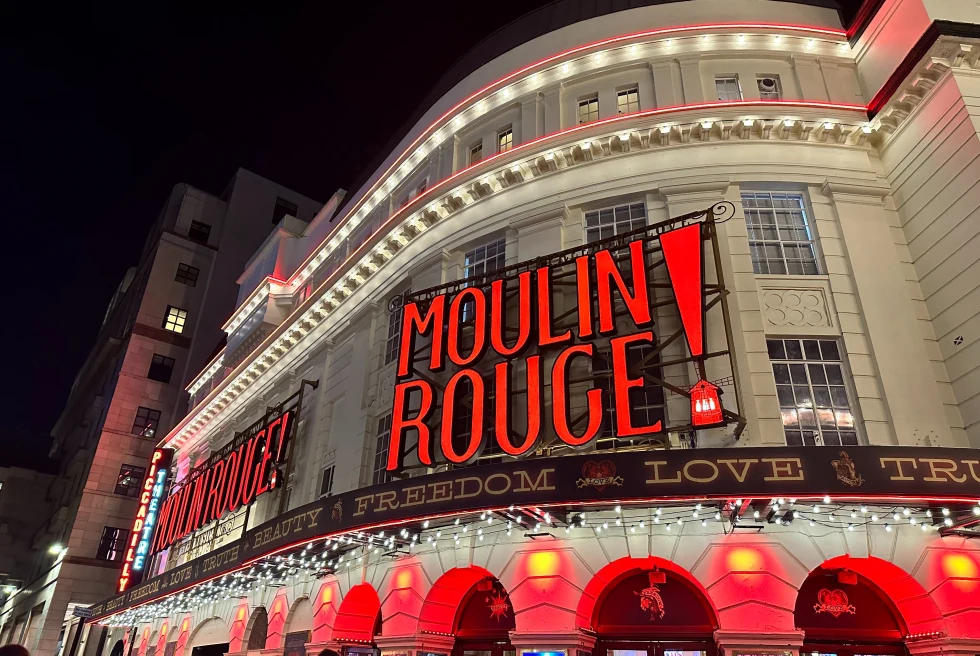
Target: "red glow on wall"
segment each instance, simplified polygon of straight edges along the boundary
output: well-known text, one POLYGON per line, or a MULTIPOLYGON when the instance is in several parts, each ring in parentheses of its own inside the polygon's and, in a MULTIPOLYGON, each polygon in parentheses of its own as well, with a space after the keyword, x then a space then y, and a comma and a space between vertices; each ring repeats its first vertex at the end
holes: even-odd
POLYGON ((184 654, 184 649, 189 638, 191 624, 192 620, 190 616, 186 616, 181 623, 178 635, 175 653, 178 656, 184 654))
POLYGON ((268 622, 267 637, 265 647, 267 649, 277 649, 281 647, 287 617, 289 610, 289 605, 288 600, 284 591, 280 590, 276 596, 268 612, 268 622))
POLYGON ((457 615, 469 591, 480 581, 492 575, 488 570, 474 566, 452 568, 439 577, 427 594, 419 615, 418 628, 420 633, 452 634, 455 630, 457 615))
POLYGON ((165 619, 161 626, 157 644, 156 654, 160 655, 164 654, 167 640, 169 624, 165 619))
POLYGON ((726 558, 726 562, 729 569, 733 571, 756 571, 760 570, 764 567, 765 559, 759 549, 754 547, 736 547, 729 551, 726 558))
POLYGON ((540 551, 535 551, 527 555, 525 560, 525 564, 527 575, 532 578, 551 577, 559 573, 561 565, 561 560, 560 556, 557 552, 550 550, 544 550, 540 551))
POLYGON ((248 603, 244 602, 236 608, 233 614, 233 618, 229 633, 229 652, 235 652, 241 651, 247 626, 248 616, 248 603))
POLYGON ((139 656, 145 656, 148 645, 149 639, 150 627, 145 627, 143 631, 138 652, 139 656))
POLYGON ((330 640, 332 636, 332 631, 337 615, 341 597, 337 580, 328 580, 321 585, 314 602, 314 612, 312 638, 313 642, 321 643, 330 640))
POLYGON ((370 642, 373 640, 375 627, 381 608, 379 596, 373 587, 365 582, 352 587, 344 597, 339 607, 333 631, 333 639, 341 642, 348 641, 370 642))

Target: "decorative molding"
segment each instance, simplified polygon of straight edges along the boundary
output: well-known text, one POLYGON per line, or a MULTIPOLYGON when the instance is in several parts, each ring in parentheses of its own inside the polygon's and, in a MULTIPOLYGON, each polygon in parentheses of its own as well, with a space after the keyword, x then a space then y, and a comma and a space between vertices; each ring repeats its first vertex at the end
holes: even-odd
POLYGON ((767 334, 788 334, 799 335, 802 329, 806 333, 825 335, 836 335, 839 331, 834 322, 827 281, 821 278, 810 282, 797 280, 787 281, 776 278, 763 278, 758 281, 762 315, 767 334))

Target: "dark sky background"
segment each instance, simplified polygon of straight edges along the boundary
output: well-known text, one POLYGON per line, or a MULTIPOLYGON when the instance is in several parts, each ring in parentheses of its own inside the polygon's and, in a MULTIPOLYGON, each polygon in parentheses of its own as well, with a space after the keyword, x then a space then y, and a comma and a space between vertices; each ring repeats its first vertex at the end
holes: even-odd
POLYGON ((325 203, 337 188, 347 188, 416 108, 443 72, 479 40, 545 1, 497 0, 492 10, 469 16, 464 1, 396 2, 280 1, 258 4, 215 2, 42 2, 0 2, 0 67, 3 91, 0 103, 0 181, 7 278, 0 390, 5 418, 0 464, 28 464, 50 447, 50 430, 60 414, 72 382, 95 339, 109 299, 128 266, 135 264, 148 230, 174 183, 185 182, 218 195, 239 165, 325 203))

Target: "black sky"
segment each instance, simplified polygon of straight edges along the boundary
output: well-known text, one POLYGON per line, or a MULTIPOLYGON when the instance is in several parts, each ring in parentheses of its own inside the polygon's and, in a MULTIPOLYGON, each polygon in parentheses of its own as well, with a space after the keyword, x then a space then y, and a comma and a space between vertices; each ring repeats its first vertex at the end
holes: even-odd
POLYGON ((497 0, 492 11, 473 12, 466 1, 402 2, 278 1, 252 5, 241 3, 144 1, 52 4, 8 1, 0 4, 0 63, 4 91, 0 106, 0 194, 6 239, 7 298, 0 336, 4 349, 0 391, 5 417, 0 465, 48 450, 50 430, 59 415, 75 375, 95 339, 109 299, 125 270, 136 262, 147 231, 172 186, 181 181, 218 194, 239 165, 321 201, 350 184, 417 107, 441 74, 476 42, 544 1, 497 0))

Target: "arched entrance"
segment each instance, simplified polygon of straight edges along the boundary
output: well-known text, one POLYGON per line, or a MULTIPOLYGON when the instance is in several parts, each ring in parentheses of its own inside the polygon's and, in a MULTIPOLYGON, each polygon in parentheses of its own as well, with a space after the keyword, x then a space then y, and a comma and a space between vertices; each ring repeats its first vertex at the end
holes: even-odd
POLYGON ((115 642, 112 647, 109 653, 109 656, 123 656, 125 648, 124 641, 120 639, 115 642))
POLYGON ((499 580, 491 575, 485 575, 470 585, 457 609, 454 619, 452 632, 456 637, 453 656, 514 656, 515 650, 510 641, 510 632, 515 630, 515 616, 509 595, 499 580))
POLYGON ((794 613, 796 627, 804 631, 804 643, 801 652, 822 656, 906 656, 907 652, 903 641, 908 629, 901 614, 893 601, 874 583, 863 575, 847 569, 820 567, 809 575, 799 590, 794 613))
POLYGON ((213 617, 200 624, 194 631, 189 640, 188 645, 190 656, 222 656, 229 651, 229 631, 223 620, 217 617, 213 617))
POLYGON ((338 608, 333 634, 333 639, 342 646, 343 656, 375 656, 378 652, 373 638, 381 633, 382 628, 380 599, 375 589, 369 583, 362 583, 352 587, 344 596, 338 608))
MULTIPOLYGON (((690 574, 672 563, 656 558, 642 559, 624 559, 622 563, 614 562, 599 572, 586 590, 586 594, 595 593, 598 585, 602 585, 589 612, 590 626, 597 636, 596 656, 715 656, 716 649, 713 634, 718 627, 717 617, 703 589, 690 574)), ((580 603, 579 614, 587 609, 580 603)))

